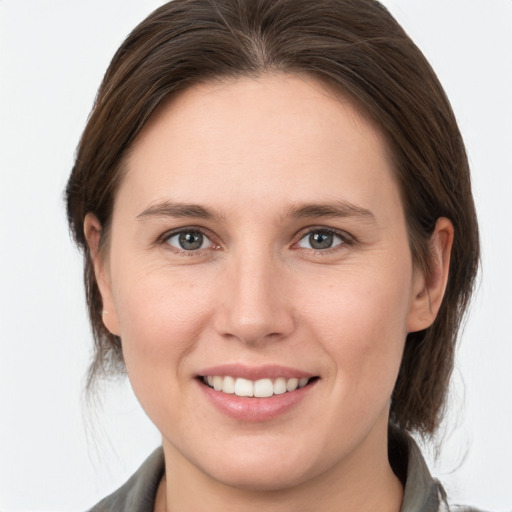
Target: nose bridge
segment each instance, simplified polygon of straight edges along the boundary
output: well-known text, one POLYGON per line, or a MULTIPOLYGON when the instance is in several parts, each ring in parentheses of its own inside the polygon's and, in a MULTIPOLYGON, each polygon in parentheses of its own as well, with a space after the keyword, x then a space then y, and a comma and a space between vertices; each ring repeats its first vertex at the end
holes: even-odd
POLYGON ((281 338, 289 334, 293 328, 293 317, 290 303, 286 293, 285 277, 282 265, 271 249, 253 246, 235 251, 229 256, 226 271, 226 277, 217 315, 217 331, 223 335, 237 338, 245 343, 251 344, 266 339, 276 339, 281 338))

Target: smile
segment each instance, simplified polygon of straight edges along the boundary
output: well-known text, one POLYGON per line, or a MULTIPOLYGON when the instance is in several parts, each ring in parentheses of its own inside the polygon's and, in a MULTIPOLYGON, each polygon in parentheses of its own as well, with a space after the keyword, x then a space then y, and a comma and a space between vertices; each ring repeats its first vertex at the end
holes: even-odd
POLYGON ((255 381, 242 378, 237 378, 230 376, 202 376, 203 383, 216 391, 228 394, 233 394, 240 397, 245 397, 266 398, 275 395, 280 395, 294 391, 307 385, 311 379, 307 377, 297 378, 289 378, 279 377, 274 379, 266 378, 260 379, 255 381))

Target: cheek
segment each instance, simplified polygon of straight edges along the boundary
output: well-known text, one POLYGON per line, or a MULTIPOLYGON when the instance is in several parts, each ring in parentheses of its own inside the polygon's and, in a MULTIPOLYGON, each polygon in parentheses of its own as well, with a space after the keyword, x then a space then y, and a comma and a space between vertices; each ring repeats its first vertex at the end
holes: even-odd
POLYGON ((360 397, 360 403, 367 404, 373 400, 386 400, 391 393, 398 373, 407 332, 406 328, 410 301, 410 284, 406 264, 403 272, 391 265, 385 270, 368 268, 364 273, 345 273, 338 281, 340 285, 329 287, 315 303, 310 302, 308 308, 308 323, 315 332, 314 337, 322 340, 323 348, 330 357, 336 374, 333 385, 338 387, 341 393, 354 395, 360 397))
POLYGON ((115 291, 115 300, 120 324, 123 353, 128 374, 133 386, 159 386, 158 380, 177 376, 180 370, 180 363, 193 348, 204 328, 206 320, 210 315, 211 302, 208 289, 199 285, 177 273, 160 268, 149 268, 142 272, 130 272, 127 267, 123 275, 119 275, 118 282, 123 284, 115 291))

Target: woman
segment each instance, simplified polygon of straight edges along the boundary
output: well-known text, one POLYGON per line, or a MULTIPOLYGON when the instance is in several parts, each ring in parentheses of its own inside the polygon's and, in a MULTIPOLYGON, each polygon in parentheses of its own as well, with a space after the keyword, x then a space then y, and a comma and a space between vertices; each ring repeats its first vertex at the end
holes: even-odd
POLYGON ((451 108, 429 64, 387 11, 374 0, 191 0, 176 0, 160 8, 137 27, 119 49, 109 67, 81 141, 67 191, 69 221, 76 240, 84 250, 87 297, 96 344, 89 385, 102 373, 125 371, 143 408, 162 434, 162 449, 154 453, 128 483, 92 510, 403 510, 449 510, 442 486, 432 479, 409 432, 433 435, 443 412, 458 327, 469 301, 478 264, 478 234, 465 151, 451 108))

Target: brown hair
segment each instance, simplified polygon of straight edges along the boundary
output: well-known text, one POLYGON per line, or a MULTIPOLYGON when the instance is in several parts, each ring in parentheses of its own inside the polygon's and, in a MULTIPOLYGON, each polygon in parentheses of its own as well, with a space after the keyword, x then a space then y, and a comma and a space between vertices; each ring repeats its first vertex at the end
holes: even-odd
POLYGON ((309 74, 347 94, 375 121, 387 138, 402 193, 413 260, 427 272, 429 267, 429 239, 438 218, 444 216, 452 221, 455 233, 448 284, 442 306, 434 323, 429 329, 408 334, 402 363, 391 404, 391 422, 406 429, 432 435, 441 419, 454 358, 457 333, 472 292, 479 259, 478 229, 471 191, 468 163, 462 139, 449 103, 435 74, 422 54, 385 8, 375 0, 174 0, 157 9, 131 33, 116 53, 106 73, 77 151, 76 160, 66 191, 68 220, 76 242, 84 251, 85 288, 95 344, 95 355, 89 371, 89 389, 98 374, 114 374, 124 368, 120 339, 108 332, 101 319, 102 303, 83 229, 86 212, 93 212, 101 222, 103 243, 107 237, 116 190, 123 175, 123 162, 138 133, 155 110, 165 99, 194 84, 221 77, 256 76, 268 70, 309 74))

